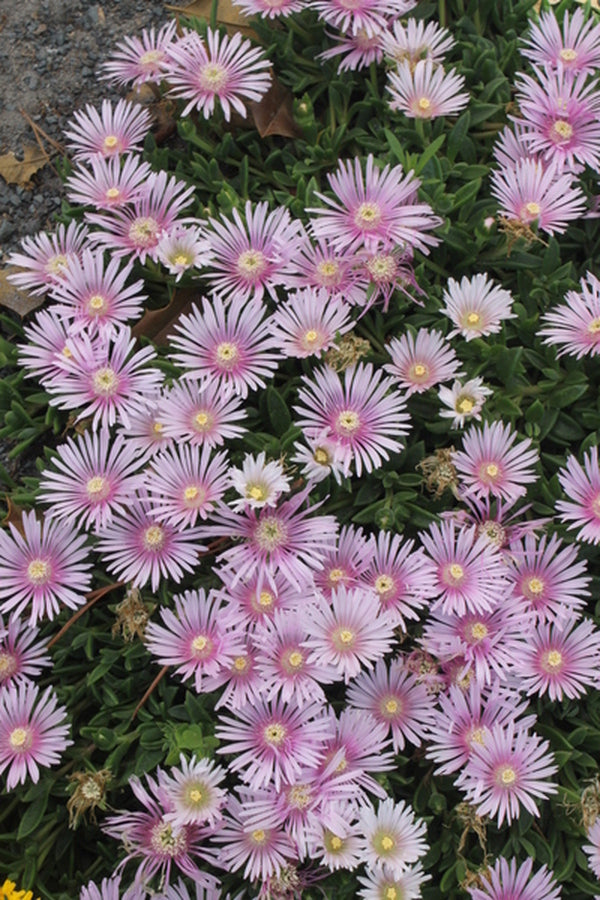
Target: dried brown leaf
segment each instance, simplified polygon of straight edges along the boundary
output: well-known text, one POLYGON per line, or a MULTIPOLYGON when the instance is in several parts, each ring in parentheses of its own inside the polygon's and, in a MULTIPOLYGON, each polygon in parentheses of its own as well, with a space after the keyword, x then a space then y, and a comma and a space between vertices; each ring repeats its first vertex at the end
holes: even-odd
POLYGON ((18 271, 15 267, 10 267, 5 269, 0 270, 0 305, 13 311, 23 318, 31 312, 39 307, 44 303, 44 296, 34 296, 25 291, 22 291, 10 282, 7 277, 9 273, 18 271))
POLYGON ((293 98, 291 92, 274 78, 269 89, 259 102, 250 102, 249 106, 255 126, 261 137, 276 135, 293 138, 302 136, 302 131, 293 116, 293 98))
POLYGON ((197 289, 187 288, 176 291, 168 305, 157 310, 146 310, 142 318, 134 325, 132 330, 135 337, 144 336, 152 340, 155 344, 164 346, 168 343, 167 339, 173 332, 173 328, 182 313, 189 312, 193 301, 198 299, 199 295, 197 289))
POLYGON ((1 523, 3 527, 7 527, 11 523, 20 533, 24 535, 22 515, 25 510, 21 507, 15 504, 9 496, 6 496, 7 513, 1 523))
POLYGON ((48 163, 50 157, 35 145, 24 145, 23 150, 24 160, 18 160, 12 151, 0 156, 0 176, 9 184, 17 184, 24 187, 31 187, 31 178, 36 172, 48 163))

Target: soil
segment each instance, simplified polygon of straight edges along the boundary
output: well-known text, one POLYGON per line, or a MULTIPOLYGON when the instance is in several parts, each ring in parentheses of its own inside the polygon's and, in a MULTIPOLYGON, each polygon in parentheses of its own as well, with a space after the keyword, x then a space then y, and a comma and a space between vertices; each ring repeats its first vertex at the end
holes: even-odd
MULTIPOLYGON (((172 15, 163 3, 150 0, 103 0, 102 4, 88 0, 0 0, 0 157, 11 151, 20 159, 26 146, 37 146, 36 136, 26 116, 48 137, 59 144, 63 139, 63 133, 75 110, 90 104, 99 107, 104 97, 115 101, 127 92, 115 88, 100 78, 102 64, 125 35, 140 35, 144 28, 161 27, 172 15)), ((59 211, 64 194, 61 179, 51 165, 46 165, 33 175, 27 185, 7 184, 0 176, 0 268, 10 252, 18 249, 22 238, 53 227, 53 215, 59 211)), ((59 156, 51 143, 41 136, 46 151, 55 159, 59 156)))

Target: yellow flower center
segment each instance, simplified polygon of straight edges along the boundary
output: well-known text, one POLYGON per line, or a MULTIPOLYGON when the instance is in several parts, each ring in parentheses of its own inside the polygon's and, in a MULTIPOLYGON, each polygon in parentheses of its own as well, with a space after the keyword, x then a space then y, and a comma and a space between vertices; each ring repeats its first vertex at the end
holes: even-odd
POLYGON ((338 284, 341 276, 339 263, 331 260, 324 260, 319 263, 316 268, 317 274, 322 285, 331 287, 338 284))
POLYGON ((573 127, 567 122, 563 120, 557 120, 552 127, 552 131, 556 140, 561 141, 569 141, 573 135, 573 127))
POLYGON ((328 580, 333 583, 336 583, 343 579, 345 574, 343 569, 338 568, 334 568, 329 571, 328 580))
POLYGON ((152 430, 154 434, 158 436, 162 434, 164 426, 163 423, 159 422, 160 421, 155 421, 152 426, 152 430))
POLYGON ((0 651, 0 682, 4 679, 6 679, 17 671, 17 658, 5 651, 0 651))
POLYGON ((500 783, 507 786, 513 784, 517 778, 517 774, 515 770, 510 766, 506 765, 499 770, 497 780, 500 783))
POLYGON ((106 199, 110 201, 116 200, 120 197, 121 193, 120 189, 115 186, 107 189, 105 195, 106 199))
POLYGON ((457 400, 456 407, 457 411, 463 414, 468 414, 473 410, 474 406, 474 401, 470 398, 466 397, 462 397, 457 400))
POLYGON ((203 798, 203 793, 197 788, 192 788, 189 792, 189 798, 194 802, 192 803, 198 804, 203 798))
POLYGON ((173 858, 179 855, 186 848, 186 839, 185 832, 181 831, 176 831, 171 824, 167 824, 159 823, 152 828, 150 842, 153 849, 157 854, 173 858))
POLYGON ((350 410, 343 410, 338 415, 336 422, 337 430, 345 435, 353 435, 360 427, 361 423, 359 415, 355 412, 350 410))
POLYGON ((18 727, 12 730, 9 735, 9 743, 13 749, 19 751, 27 749, 31 744, 31 733, 26 729, 18 727))
POLYGON ((400 709, 400 704, 396 698, 389 698, 382 703, 383 708, 382 710, 386 715, 391 716, 395 715, 400 709))
POLYGON ((529 594, 539 597, 543 592, 545 586, 543 580, 536 576, 532 576, 527 580, 525 584, 526 590, 529 594))
POLYGON ((313 344, 317 340, 319 336, 317 330, 311 329, 304 333, 304 341, 309 344, 313 344))
POLYGON ((37 558, 30 562, 27 569, 27 575, 31 583, 37 586, 41 586, 49 581, 51 574, 51 567, 48 561, 37 558))
POLYGON ((482 728, 475 728, 470 734, 469 740, 471 744, 476 743, 480 745, 480 746, 484 746, 485 742, 484 736, 486 731, 482 728))
POLYGON ((347 628, 339 628, 332 634, 332 642, 338 651, 345 651, 351 647, 355 640, 355 633, 351 630, 347 628))
POLYGON ((193 423, 196 431, 201 432, 205 432, 209 430, 212 424, 212 418, 208 412, 201 410, 194 416, 193 423))
POLYGON ((165 542, 165 531, 158 525, 152 525, 145 529, 143 536, 143 545, 146 550, 151 551, 157 551, 161 549, 165 542))
POLYGON ((303 663, 304 659, 302 654, 299 650, 295 650, 288 654, 288 662, 289 666, 293 669, 297 669, 301 667, 303 663))
POLYGON ((62 254, 57 254, 49 259, 46 264, 45 267, 46 272, 53 275, 58 276, 62 275, 68 267, 68 258, 62 254))
POLYGON ((309 785, 294 785, 288 793, 288 800, 291 806, 300 809, 306 808, 309 804, 311 800, 311 793, 309 785))
POLYGON ((249 666, 248 657, 239 656, 234 659, 233 668, 238 672, 242 672, 246 670, 249 666))
POLYGON ((395 846, 395 842, 393 838, 390 834, 384 834, 379 837, 378 843, 380 850, 389 853, 395 846))
POLYGON ((119 144, 119 140, 118 136, 114 135, 108 135, 104 138, 103 143, 103 148, 104 152, 112 152, 118 150, 119 144))
POLYGON ((343 842, 341 838, 336 835, 332 835, 329 840, 329 844, 331 849, 335 850, 339 850, 343 847, 343 842))
POLYGON ((106 301, 104 297, 98 294, 91 296, 88 302, 88 308, 89 312, 96 314, 106 311, 107 307, 106 301))
POLYGON ((473 624, 470 629, 472 638, 475 640, 483 640, 488 634, 488 630, 485 624, 481 622, 473 624))
POLYGON ((227 368, 239 358, 239 352, 237 346, 230 342, 221 342, 216 349, 216 356, 218 360, 222 365, 222 367, 227 368))
POLYGON ((266 742, 274 746, 278 746, 282 744, 286 736, 286 729, 281 723, 274 723, 263 728, 263 737, 266 742))
POLYGON ((397 271, 397 264, 393 255, 387 254, 377 254, 369 259, 365 265, 372 279, 376 282, 386 282, 391 280, 395 275, 397 271))
POLYGON ((382 212, 380 207, 377 203, 370 201, 366 201, 359 205, 354 215, 354 223, 357 227, 367 231, 376 229, 382 218, 382 212))
POLYGON ((389 886, 385 888, 384 900, 401 900, 401 899, 395 886, 389 886))
POLYGON ((485 472, 490 478, 495 479, 499 474, 500 470, 498 465, 494 463, 489 463, 485 468, 485 472))
POLYGON ((269 608, 273 606, 274 600, 274 595, 266 590, 260 592, 258 599, 258 604, 263 608, 269 608))
POLYGON ((561 667, 563 662, 563 655, 557 650, 551 650, 543 654, 542 661, 542 667, 547 672, 551 672, 555 671, 561 667))
POLYGON ((95 372, 92 379, 93 389, 96 394, 103 397, 108 397, 112 396, 117 392, 119 381, 117 374, 111 367, 103 367, 95 372))
POLYGON ((254 843, 261 845, 265 843, 267 836, 266 832, 262 829, 257 829, 252 831, 250 836, 254 843))
POLYGON ((531 201, 525 204, 525 211, 528 216, 532 218, 536 218, 539 216, 541 209, 540 205, 536 202, 531 201))
POLYGON ((420 377, 428 375, 428 368, 425 364, 418 363, 413 366, 413 372, 415 376, 420 377))
POLYGON ((600 317, 594 319, 588 324, 587 329, 588 333, 592 334, 596 334, 600 333, 600 317))
POLYGON ((192 501, 196 499, 199 493, 199 488, 195 485, 190 485, 184 489, 183 495, 184 501, 188 502, 192 501))
POLYGON ((468 325, 473 326, 479 324, 481 317, 479 313, 473 311, 466 316, 466 321, 468 325))
POLYGON ((95 502, 103 500, 108 496, 110 489, 110 483, 104 476, 94 476, 86 483, 86 491, 90 500, 95 502))
POLYGON ((196 651, 202 652, 201 651, 205 650, 210 643, 210 639, 204 635, 198 635, 193 639, 192 644, 192 648, 196 651))
POLYGON ((209 63, 201 68, 198 78, 198 84, 201 89, 215 93, 222 91, 225 87, 229 79, 228 71, 226 67, 218 63, 209 63))
POLYGON ((170 260, 173 265, 181 267, 187 267, 191 265, 193 261, 194 257, 191 253, 185 253, 179 250, 170 260))
POLYGON ((429 111, 431 107, 431 101, 426 97, 421 97, 418 101, 417 106, 419 110, 425 113, 429 111))
POLYGON ((323 448, 316 448, 313 455, 313 459, 320 465, 329 465, 331 458, 328 452, 323 448))
POLYGON ((139 58, 138 62, 141 67, 146 70, 152 70, 158 63, 164 59, 165 54, 161 50, 155 49, 146 52, 139 58))
POLYGON ((577 57, 577 53, 574 49, 570 48, 562 48, 559 53, 559 58, 566 62, 570 62, 574 61, 577 57))
POLYGON ((256 501, 263 501, 268 497, 268 492, 263 485, 256 483, 247 486, 246 491, 246 498, 255 500, 256 501))
POLYGON ((455 584, 459 583, 463 579, 464 575, 464 570, 462 566, 457 563, 452 563, 448 568, 448 574, 451 582, 455 584))
POLYGON ((267 266, 267 262, 266 258, 262 252, 258 250, 254 250, 250 249, 241 253, 237 261, 237 270, 242 276, 253 277, 263 273, 267 266))
POLYGON ((382 574, 377 577, 374 583, 375 590, 380 595, 380 599, 391 592, 395 586, 394 580, 388 574, 382 574))

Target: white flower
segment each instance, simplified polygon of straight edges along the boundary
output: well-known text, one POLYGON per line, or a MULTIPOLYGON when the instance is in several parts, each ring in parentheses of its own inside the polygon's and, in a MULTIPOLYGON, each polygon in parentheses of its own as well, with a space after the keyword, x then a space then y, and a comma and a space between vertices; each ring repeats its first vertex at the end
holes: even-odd
POLYGON ((266 463, 266 452, 262 452, 255 458, 248 453, 245 458, 241 469, 234 468, 229 472, 231 485, 238 491, 240 498, 233 501, 230 505, 237 511, 247 506, 254 508, 261 508, 266 506, 275 507, 281 493, 290 491, 289 480, 283 473, 283 465, 279 462, 273 461, 266 463))
POLYGON ((477 377, 463 383, 459 380, 455 380, 451 388, 443 386, 439 391, 439 400, 449 408, 440 410, 440 416, 444 418, 453 418, 452 428, 464 427, 466 421, 473 419, 480 420, 482 407, 487 397, 493 393, 491 389, 485 386, 481 378, 477 377))

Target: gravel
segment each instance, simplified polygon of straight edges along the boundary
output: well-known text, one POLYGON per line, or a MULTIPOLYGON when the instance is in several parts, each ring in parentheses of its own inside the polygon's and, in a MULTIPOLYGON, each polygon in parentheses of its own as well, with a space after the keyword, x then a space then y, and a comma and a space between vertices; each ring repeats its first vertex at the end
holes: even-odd
MULTIPOLYGON (((26 145, 36 145, 36 138, 21 109, 54 141, 62 142, 64 131, 75 110, 90 104, 99 107, 104 97, 115 101, 127 92, 113 87, 98 77, 103 63, 124 35, 140 35, 143 29, 164 24, 172 15, 163 3, 146 0, 106 0, 102 3, 91 3, 87 0, 0 0, 0 156, 11 151, 20 159, 26 145)), ((29 187, 6 183, 0 176, 0 268, 10 252, 18 249, 22 238, 53 227, 53 215, 59 211, 64 192, 61 180, 50 165, 46 165, 33 176, 29 187)), ((51 144, 44 149, 56 156, 51 144)))

